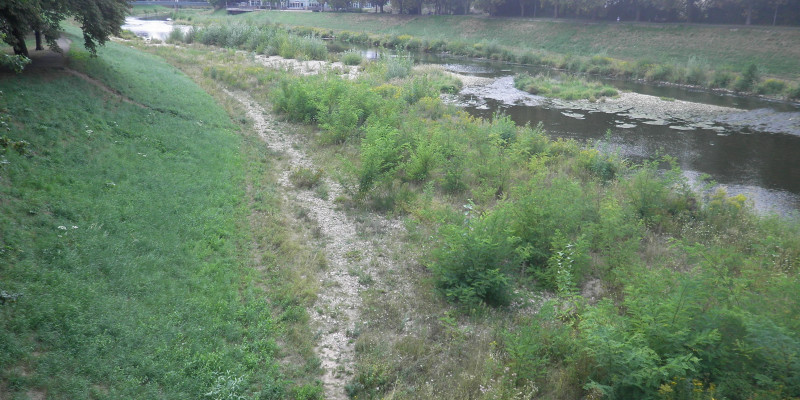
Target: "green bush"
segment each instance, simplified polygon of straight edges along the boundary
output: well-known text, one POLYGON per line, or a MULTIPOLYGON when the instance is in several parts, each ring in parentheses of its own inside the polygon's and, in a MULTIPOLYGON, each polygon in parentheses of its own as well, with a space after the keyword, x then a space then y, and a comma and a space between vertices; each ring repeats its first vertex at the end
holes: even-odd
POLYGON ((657 64, 651 69, 650 69, 645 73, 644 78, 649 81, 659 81, 668 82, 672 80, 676 72, 676 70, 674 66, 667 64, 657 64))
POLYGON ((280 81, 277 89, 271 92, 276 110, 285 114, 289 120, 308 123, 316 120, 317 107, 315 97, 315 89, 310 83, 302 79, 294 78, 285 78, 280 81))
POLYGON ((774 95, 783 93, 786 89, 787 85, 786 82, 774 79, 768 79, 763 82, 757 86, 756 91, 757 93, 765 95, 774 95))
POLYGON ((341 55, 340 59, 343 64, 351 66, 359 65, 363 62, 363 58, 360 52, 356 51, 347 51, 341 55))
POLYGON ((737 78, 734 84, 734 90, 739 92, 743 92, 750 91, 758 83, 759 77, 759 72, 757 66, 754 64, 750 64, 743 74, 737 78))
POLYGON ((791 100, 796 100, 800 99, 800 83, 793 88, 789 90, 787 94, 787 98, 791 100))
POLYGON ((396 78, 404 78, 409 75, 413 66, 413 60, 409 57, 396 56, 398 57, 390 57, 385 59, 384 63, 386 70, 384 77, 387 81, 396 78))
POLYGON ((464 225, 449 225, 442 228, 440 233, 443 243, 434 253, 434 260, 430 267, 436 279, 436 284, 448 299, 468 307, 475 307, 484 304, 495 306, 509 305, 511 298, 510 283, 507 273, 518 266, 519 262, 515 250, 515 241, 507 230, 508 219, 504 212, 496 211, 489 214, 467 220, 464 225))
POLYGON ((687 69, 686 78, 686 83, 693 85, 706 85, 708 78, 708 72, 710 68, 709 64, 702 60, 697 59, 697 58, 693 56, 688 60, 686 68, 687 69))
POLYGON ((711 88, 728 88, 735 79, 735 76, 731 73, 727 71, 715 71, 711 84, 711 88))
POLYGON ((368 192, 374 185, 377 181, 381 180, 384 176, 389 175, 399 166, 403 150, 400 144, 400 132, 395 128, 383 124, 375 123, 366 127, 365 132, 365 137, 361 145, 361 167, 359 171, 359 193, 364 194, 368 192))

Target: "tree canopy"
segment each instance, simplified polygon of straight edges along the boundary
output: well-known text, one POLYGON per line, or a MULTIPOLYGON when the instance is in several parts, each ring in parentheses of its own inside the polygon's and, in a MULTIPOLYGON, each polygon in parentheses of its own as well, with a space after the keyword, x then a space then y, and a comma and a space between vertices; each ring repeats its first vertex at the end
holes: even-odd
POLYGON ((35 31, 44 36, 45 40, 52 49, 58 50, 56 41, 60 33, 60 22, 69 17, 73 17, 83 30, 84 45, 94 55, 97 44, 103 45, 110 35, 118 35, 129 8, 128 0, 3 0, 0 4, 0 32, 5 35, 0 35, 6 43, 13 47, 15 54, 27 56, 28 50, 25 41, 26 36, 35 31))

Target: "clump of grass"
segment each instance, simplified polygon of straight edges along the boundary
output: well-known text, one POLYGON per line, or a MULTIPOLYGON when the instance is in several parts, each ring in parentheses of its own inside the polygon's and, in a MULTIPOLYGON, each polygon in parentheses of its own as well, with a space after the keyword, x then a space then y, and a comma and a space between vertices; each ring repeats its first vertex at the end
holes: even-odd
POLYGON ((614 88, 608 85, 604 85, 600 82, 593 82, 580 78, 571 76, 562 79, 558 79, 541 75, 533 76, 526 74, 520 74, 515 77, 514 86, 518 89, 534 94, 567 100, 590 99, 599 99, 605 97, 612 97, 618 95, 618 91, 614 88))
POLYGON ((304 189, 311 189, 317 187, 322 182, 323 172, 321 169, 315 169, 303 167, 298 167, 292 171, 289 177, 290 180, 296 187, 304 189))
POLYGON ((243 49, 266 55, 279 55, 286 58, 325 60, 328 55, 328 49, 323 40, 315 36, 301 36, 291 33, 287 30, 277 25, 271 24, 257 26, 242 24, 223 25, 211 25, 201 28, 193 28, 192 35, 184 35, 183 41, 187 42, 196 40, 203 44, 222 47, 243 49))
POLYGON ((353 66, 361 64, 363 60, 361 53, 355 50, 353 50, 342 53, 340 57, 341 62, 346 65, 353 66))
POLYGON ((787 89, 787 84, 783 81, 778 80, 774 79, 768 79, 756 86, 756 92, 763 95, 775 95, 783 93, 787 89))
MULTIPOLYGON (((173 28, 170 32, 166 40, 167 43, 173 44, 183 42, 185 41, 185 38, 183 30, 179 27, 173 27, 173 28)), ((191 41, 186 42, 191 44, 191 41)))

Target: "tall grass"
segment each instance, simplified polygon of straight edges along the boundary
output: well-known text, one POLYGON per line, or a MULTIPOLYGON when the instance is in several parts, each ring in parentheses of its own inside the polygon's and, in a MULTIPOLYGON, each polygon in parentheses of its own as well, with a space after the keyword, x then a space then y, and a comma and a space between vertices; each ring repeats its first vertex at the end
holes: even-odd
POLYGON ((206 45, 248 50, 261 54, 270 55, 279 55, 286 58, 321 60, 327 59, 328 53, 327 47, 321 39, 311 36, 297 36, 278 26, 269 24, 258 26, 242 24, 235 24, 231 25, 212 25, 193 29, 190 41, 196 41, 206 45))

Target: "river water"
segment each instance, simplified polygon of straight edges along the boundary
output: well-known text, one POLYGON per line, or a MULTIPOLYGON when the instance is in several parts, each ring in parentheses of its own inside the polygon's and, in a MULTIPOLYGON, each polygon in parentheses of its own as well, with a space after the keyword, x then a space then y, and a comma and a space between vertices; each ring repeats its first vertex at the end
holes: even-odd
MULTIPOLYGON (((497 111, 508 115, 519 124, 542 124, 550 136, 594 143, 635 162, 665 154, 675 157, 690 182, 698 182, 701 176, 707 175, 731 194, 746 194, 751 200, 760 213, 798 214, 800 208, 800 105, 689 89, 683 87, 650 85, 637 82, 602 79, 620 90, 642 95, 633 99, 656 99, 655 105, 634 111, 627 107, 605 109, 588 103, 578 104, 549 100, 513 89, 513 76, 520 72, 554 74, 558 72, 537 68, 483 60, 424 55, 417 62, 438 64, 455 73, 490 79, 491 84, 467 87, 451 101, 462 106, 473 115, 490 119, 497 111), (658 107, 672 108, 672 101, 691 108, 736 109, 721 118, 709 117, 702 121, 677 118, 672 114, 659 114, 658 107)), ((129 17, 123 27, 139 35, 163 40, 174 27, 169 21, 149 21, 129 17)), ((362 50, 368 58, 379 57, 381 50, 362 50)))
MULTIPOLYGON (((569 102, 553 101, 529 95, 513 88, 513 76, 520 72, 553 74, 543 69, 496 62, 448 57, 427 57, 423 62, 443 65, 448 70, 456 73, 495 79, 491 85, 465 88, 455 101, 476 117, 491 118, 497 111, 506 114, 519 124, 542 124, 551 136, 595 143, 635 162, 651 158, 658 154, 674 156, 690 182, 695 184, 702 175, 708 175, 731 194, 746 194, 752 201, 760 213, 776 212, 783 215, 800 212, 800 136, 797 131, 756 125, 744 126, 711 120, 696 124, 670 119, 660 120, 644 112, 606 112, 571 106, 569 102)), ((657 100, 664 98, 705 105, 738 109, 732 115, 768 114, 772 121, 800 121, 800 105, 757 98, 727 95, 681 87, 649 85, 636 82, 602 79, 621 90, 652 96, 657 100)), ((671 101, 660 102, 669 106, 671 101)))

